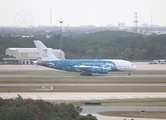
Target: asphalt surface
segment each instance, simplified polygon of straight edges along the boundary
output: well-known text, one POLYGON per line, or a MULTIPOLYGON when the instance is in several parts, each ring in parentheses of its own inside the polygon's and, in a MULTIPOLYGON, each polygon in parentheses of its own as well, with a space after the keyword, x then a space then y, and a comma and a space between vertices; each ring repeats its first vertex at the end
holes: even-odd
MULTIPOLYGON (((127 117, 123 117, 109 116, 104 116, 97 114, 93 114, 93 116, 96 116, 98 120, 166 120, 164 119, 155 119, 153 118, 154 119, 150 118, 137 118, 127 117)), ((84 115, 88 115, 86 114, 81 114, 84 115)))
MULTIPOLYGON (((84 115, 88 114, 92 114, 98 118, 98 120, 122 120, 126 119, 127 120, 131 120, 131 118, 129 117, 116 117, 112 116, 114 117, 108 116, 102 116, 96 113, 102 112, 101 111, 103 112, 110 111, 134 111, 139 112, 143 111, 147 112, 148 111, 152 112, 157 111, 161 112, 166 111, 166 107, 155 107, 139 106, 123 106, 121 107, 117 106, 119 107, 113 106, 82 106, 83 110, 83 111, 80 113, 84 115)), ((152 119, 148 118, 150 119, 144 118, 134 118, 134 120, 162 120, 160 119, 152 119)))
POLYGON ((166 78, 166 74, 140 74, 136 75, 138 74, 133 74, 130 76, 124 74, 120 74, 116 75, 116 74, 103 75, 95 74, 92 76, 80 76, 78 72, 78 75, 34 75, 18 74, 0 74, 0 78, 158 78, 158 77, 162 78, 166 78))
POLYGON ((31 92, 22 93, 22 92, 9 93, 5 92, 7 93, 0 93, 0 96, 3 98, 10 98, 17 97, 19 93, 23 98, 41 99, 47 100, 64 101, 75 101, 98 100, 103 100, 120 99, 137 99, 154 98, 166 98, 166 93, 164 92, 156 92, 151 93, 147 92, 135 92, 137 93, 131 92, 98 92, 64 92, 35 92, 31 93, 31 92))
POLYGON ((76 86, 119 86, 117 87, 122 86, 154 86, 158 87, 162 86, 166 86, 166 83, 0 83, 0 86, 16 86, 14 87, 19 86, 71 86, 69 87, 76 86))
POLYGON ((82 106, 83 110, 82 113, 85 114, 89 114, 87 113, 93 114, 97 114, 98 112, 105 111, 131 111, 135 112, 134 111, 138 112, 140 111, 141 113, 142 109, 144 111, 150 111, 150 112, 154 111, 152 112, 157 111, 166 111, 166 107, 160 107, 162 106, 158 107, 154 107, 142 106, 123 106, 121 107, 117 106, 119 107, 113 106, 82 106))
MULTIPOLYGON (((31 65, 0 65, 0 71, 27 71, 38 70, 42 71, 49 70, 56 70, 54 69, 41 66, 31 65)), ((148 62, 133 62, 134 66, 135 64, 137 68, 137 70, 166 70, 166 64, 148 64, 148 62)))

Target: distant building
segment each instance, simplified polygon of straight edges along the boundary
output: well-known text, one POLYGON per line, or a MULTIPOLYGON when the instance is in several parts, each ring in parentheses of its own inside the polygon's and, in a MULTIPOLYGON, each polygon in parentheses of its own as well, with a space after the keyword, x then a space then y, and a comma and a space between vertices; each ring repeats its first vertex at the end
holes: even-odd
MULTIPOLYGON (((11 57, 9 58, 3 58, 3 59, 7 64, 10 60, 10 62, 12 61, 16 61, 21 64, 32 64, 33 62, 34 61, 41 60, 41 58, 37 50, 37 48, 9 48, 7 49, 6 50, 6 55, 8 55, 11 57)), ((57 58, 60 58, 60 49, 56 49, 48 48, 57 58)), ((62 50, 61 52, 61 58, 64 59, 65 59, 65 54, 62 50)))
POLYGON ((80 25, 80 27, 85 28, 95 28, 95 25, 80 25))
POLYGON ((145 23, 144 23, 140 26, 145 27, 151 27, 151 26, 145 23))
POLYGON ((120 23, 119 22, 118 27, 120 30, 125 29, 125 23, 120 23))

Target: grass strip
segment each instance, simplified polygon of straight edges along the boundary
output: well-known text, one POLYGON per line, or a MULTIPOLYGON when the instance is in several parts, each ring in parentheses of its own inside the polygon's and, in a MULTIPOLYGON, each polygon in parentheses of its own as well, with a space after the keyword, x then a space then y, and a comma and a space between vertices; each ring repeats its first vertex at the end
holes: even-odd
MULTIPOLYGON (((166 99, 162 98, 164 99, 156 98, 150 98, 152 99, 148 98, 150 99, 146 98, 148 99, 118 99, 104 100, 88 101, 89 102, 97 102, 101 103, 101 106, 166 106, 166 99)), ((80 102, 74 102, 71 104, 74 104, 76 106, 86 106, 80 102)))
POLYGON ((153 118, 162 119, 166 119, 166 112, 143 112, 145 113, 139 112, 131 112, 133 111, 127 112, 129 111, 125 112, 112 112, 108 111, 106 112, 102 112, 98 113, 98 114, 106 116, 115 116, 122 117, 126 118, 124 117, 137 118, 153 118))

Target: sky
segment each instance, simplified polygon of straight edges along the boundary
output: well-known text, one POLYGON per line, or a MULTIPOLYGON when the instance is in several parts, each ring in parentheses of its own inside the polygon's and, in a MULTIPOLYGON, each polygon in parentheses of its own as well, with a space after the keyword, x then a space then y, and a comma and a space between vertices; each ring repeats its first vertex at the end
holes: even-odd
POLYGON ((0 0, 0 26, 27 26, 31 25, 38 26, 50 26, 50 10, 52 14, 52 19, 51 25, 54 26, 54 25, 58 26, 60 25, 59 21, 63 21, 63 26, 70 26, 91 25, 100 26, 113 25, 117 26, 120 23, 125 23, 126 26, 135 26, 134 20, 135 12, 137 12, 138 20, 139 21, 138 26, 142 25, 144 23, 151 25, 151 24, 155 25, 166 26, 166 0, 0 0))

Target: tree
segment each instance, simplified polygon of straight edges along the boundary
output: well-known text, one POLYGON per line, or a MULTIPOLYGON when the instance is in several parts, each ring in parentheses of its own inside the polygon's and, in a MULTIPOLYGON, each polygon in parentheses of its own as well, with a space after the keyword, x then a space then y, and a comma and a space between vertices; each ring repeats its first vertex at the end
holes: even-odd
MULTIPOLYGON (((108 31, 103 31, 95 32, 87 34, 75 34, 64 36, 62 38, 62 49, 65 53, 66 58, 75 59, 77 59, 82 58, 80 59, 90 58, 95 59, 104 58, 108 59, 113 58, 119 59, 123 58, 129 60, 135 60, 140 59, 138 60, 160 59, 165 58, 166 54, 166 35, 159 35, 145 36, 143 35, 120 31, 112 31, 106 30, 108 31), (123 57, 122 55, 121 53, 123 53, 123 57)), ((5 36, 0 36, 0 58, 1 62, 5 54, 5 50, 10 47, 16 48, 21 47, 27 48, 28 47, 32 48, 35 47, 33 40, 37 38, 33 38, 12 37, 11 35, 7 35, 5 36)), ((60 47, 60 35, 57 33, 53 34, 52 32, 52 36, 49 38, 42 37, 42 41, 47 47, 51 47, 54 49, 59 49, 60 47)), ((40 37, 43 35, 36 35, 36 37, 40 37)))
MULTIPOLYGON (((39 120, 74 120, 78 117, 80 116, 80 112, 82 111, 82 108, 78 106, 76 107, 72 104, 60 103, 62 104, 53 104, 53 103, 41 100, 24 99, 19 95, 14 99, 6 99, 0 98, 0 120, 39 120)), ((90 120, 96 120, 94 119, 90 119, 88 118, 93 118, 92 114, 91 116, 82 116, 81 119, 85 119, 86 118, 90 120)))
POLYGON ((74 120, 97 120, 97 118, 96 117, 91 115, 92 114, 89 114, 85 116, 79 116, 74 120))

